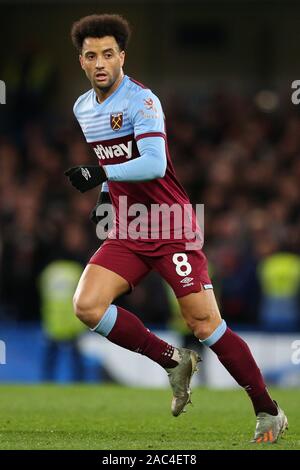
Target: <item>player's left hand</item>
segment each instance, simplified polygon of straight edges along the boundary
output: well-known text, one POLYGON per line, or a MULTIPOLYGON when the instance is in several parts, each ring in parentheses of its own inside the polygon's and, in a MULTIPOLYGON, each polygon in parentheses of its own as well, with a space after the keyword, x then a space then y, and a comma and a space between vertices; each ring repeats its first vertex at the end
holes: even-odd
POLYGON ((104 170, 101 166, 91 166, 81 165, 74 167, 70 168, 64 173, 69 179, 72 185, 78 190, 83 193, 101 184, 107 180, 107 176, 104 170))

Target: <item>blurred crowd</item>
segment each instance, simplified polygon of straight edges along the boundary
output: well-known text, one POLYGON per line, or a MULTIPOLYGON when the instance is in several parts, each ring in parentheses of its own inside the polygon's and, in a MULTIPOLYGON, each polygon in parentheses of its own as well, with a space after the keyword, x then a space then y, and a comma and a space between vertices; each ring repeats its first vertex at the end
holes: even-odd
MULTIPOLYGON (((194 97, 193 103, 171 96, 163 101, 166 116, 169 147, 178 177, 190 196, 192 203, 205 203, 205 252, 208 256, 210 271, 223 315, 228 321, 288 330, 300 327, 299 291, 300 284, 300 115, 294 112, 262 112, 250 97, 229 93, 219 93, 204 100, 194 97)), ((40 318, 40 295, 38 278, 43 269, 54 259, 74 260, 84 265, 99 244, 94 226, 89 220, 89 214, 99 194, 97 189, 81 194, 68 184, 64 175, 65 168, 80 164, 93 164, 96 160, 76 123, 51 118, 47 119, 34 115, 27 119, 23 112, 22 124, 0 135, 0 319, 33 320, 40 318)), ((173 300, 162 282, 151 276, 123 302, 149 323, 168 323, 174 314, 173 300), (153 297, 161 300, 153 305, 153 297), (157 297, 153 296, 153 292, 161 292, 157 297)))

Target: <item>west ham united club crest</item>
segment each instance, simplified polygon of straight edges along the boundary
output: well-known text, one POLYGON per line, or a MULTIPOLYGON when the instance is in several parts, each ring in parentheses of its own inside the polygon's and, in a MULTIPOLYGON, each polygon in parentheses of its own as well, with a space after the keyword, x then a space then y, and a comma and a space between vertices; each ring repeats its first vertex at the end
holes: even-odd
POLYGON ((118 112, 120 113, 112 113, 110 116, 110 122, 112 130, 117 131, 122 128, 123 122, 123 112, 118 112))

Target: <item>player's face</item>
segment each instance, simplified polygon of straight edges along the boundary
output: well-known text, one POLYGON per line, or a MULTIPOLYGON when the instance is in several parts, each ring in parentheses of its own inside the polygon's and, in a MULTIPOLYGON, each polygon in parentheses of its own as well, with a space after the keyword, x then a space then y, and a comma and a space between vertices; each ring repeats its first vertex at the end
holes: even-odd
POLYGON ((92 85, 95 90, 104 93, 114 90, 118 85, 123 75, 122 69, 123 63, 124 65, 125 52, 120 50, 118 44, 113 36, 106 36, 101 38, 97 38, 89 37, 84 39, 80 61, 81 65, 92 85))

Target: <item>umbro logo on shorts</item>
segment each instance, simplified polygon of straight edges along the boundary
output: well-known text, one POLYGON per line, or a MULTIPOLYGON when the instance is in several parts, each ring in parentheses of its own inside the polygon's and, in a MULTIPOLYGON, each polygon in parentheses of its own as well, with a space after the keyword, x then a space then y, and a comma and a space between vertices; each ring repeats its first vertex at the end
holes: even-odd
POLYGON ((182 287, 188 287, 194 284, 193 283, 192 281, 195 279, 190 277, 186 277, 179 282, 185 285, 182 287))

